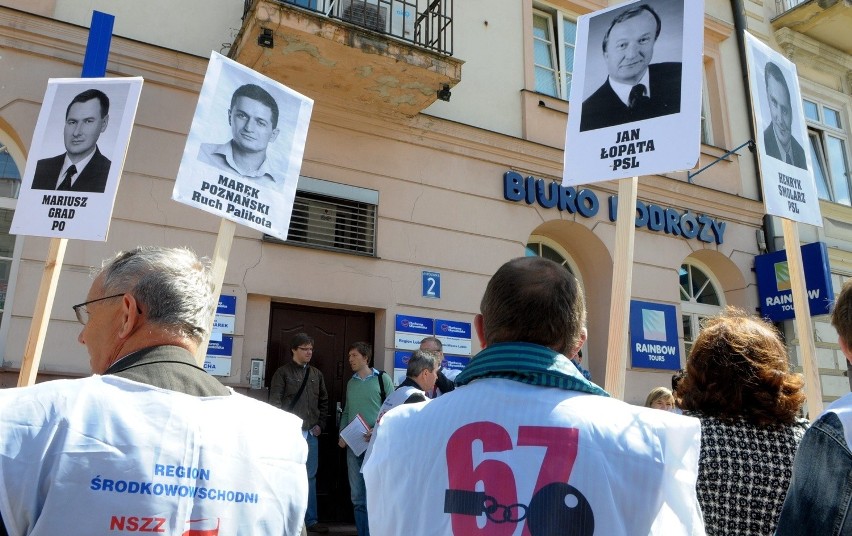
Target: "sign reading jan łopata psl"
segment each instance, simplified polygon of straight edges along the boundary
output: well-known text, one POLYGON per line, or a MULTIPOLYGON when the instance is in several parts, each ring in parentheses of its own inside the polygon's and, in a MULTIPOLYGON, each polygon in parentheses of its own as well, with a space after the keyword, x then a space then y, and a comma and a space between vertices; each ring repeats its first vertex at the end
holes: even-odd
POLYGON ((31 148, 24 173, 17 208, 10 229, 10 233, 59 238, 106 241, 112 213, 143 82, 142 78, 132 78, 106 78, 50 79, 36 125, 31 148))
POLYGON ((799 222, 822 227, 822 221, 814 177, 810 151, 806 150, 809 141, 804 117, 796 67, 793 63, 749 34, 745 33, 750 90, 754 112, 756 140, 762 177, 763 193, 767 213, 799 222))
POLYGON ((271 235, 286 241, 313 101, 277 82, 214 52, 211 56, 173 191, 173 199, 271 235))
POLYGON ((630 311, 630 341, 632 361, 632 367, 676 370, 680 368, 679 335, 677 328, 676 307, 672 305, 635 300, 631 300, 630 311))
POLYGON ((563 185, 568 186, 692 168, 698 160, 700 145, 703 27, 704 9, 702 0, 643 0, 623 4, 578 17, 576 47, 564 157, 563 185))
MULTIPOLYGON (((754 268, 757 281, 761 316, 776 321, 788 320, 795 317, 792 295, 790 274, 788 266, 786 250, 755 256, 754 268)), ((834 295, 826 244, 821 241, 801 246, 801 252, 805 282, 808 299, 810 317, 829 314, 834 295)))

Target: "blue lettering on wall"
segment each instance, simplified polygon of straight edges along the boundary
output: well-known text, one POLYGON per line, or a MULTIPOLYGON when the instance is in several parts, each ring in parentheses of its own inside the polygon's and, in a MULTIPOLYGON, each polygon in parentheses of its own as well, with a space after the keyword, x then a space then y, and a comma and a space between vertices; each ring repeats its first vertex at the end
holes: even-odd
POLYGON ((544 208, 550 208, 557 207, 561 212, 576 213, 588 218, 595 216, 600 209, 598 197, 591 190, 583 189, 578 191, 573 187, 564 187, 554 181, 547 181, 529 176, 525 178, 520 173, 509 171, 504 174, 504 196, 506 200, 518 202, 523 200, 528 204, 536 203, 544 208))
MULTIPOLYGON (((535 203, 544 208, 553 208, 573 214, 577 213, 586 218, 594 217, 600 209, 600 203, 597 196, 592 190, 586 189, 577 190, 573 187, 565 187, 555 182, 529 176, 525 177, 514 171, 506 171, 504 175, 504 199, 516 202, 523 201, 531 205, 535 203)), ((635 222, 635 227, 646 227, 650 230, 702 241, 708 243, 723 244, 726 222, 718 221, 706 215, 698 215, 688 210, 682 213, 676 209, 662 207, 637 200, 635 222)), ((617 196, 613 195, 608 198, 609 220, 614 222, 617 218, 617 196)))

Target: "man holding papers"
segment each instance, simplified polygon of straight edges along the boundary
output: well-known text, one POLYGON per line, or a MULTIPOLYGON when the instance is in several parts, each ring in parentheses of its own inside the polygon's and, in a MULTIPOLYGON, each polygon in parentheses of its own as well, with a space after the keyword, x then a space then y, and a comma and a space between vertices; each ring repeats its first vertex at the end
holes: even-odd
MULTIPOLYGON (((393 392, 393 384, 389 376, 382 371, 370 367, 372 348, 367 342, 355 342, 348 348, 348 358, 354 374, 347 384, 346 401, 340 424, 349 424, 360 415, 370 429, 374 426, 380 409, 388 393, 393 392)), ((347 466, 355 519, 358 536, 369 536, 365 483, 360 471, 364 458, 364 451, 356 454, 341 437, 339 446, 347 449, 347 466)), ((370 432, 366 433, 365 440, 369 442, 370 432)))

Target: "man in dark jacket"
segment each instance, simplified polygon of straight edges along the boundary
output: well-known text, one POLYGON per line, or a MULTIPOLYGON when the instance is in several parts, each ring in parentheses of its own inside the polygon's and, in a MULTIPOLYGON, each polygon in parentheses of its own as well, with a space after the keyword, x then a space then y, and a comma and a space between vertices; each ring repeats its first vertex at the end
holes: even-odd
POLYGON ((310 365, 313 354, 314 339, 304 333, 299 333, 292 338, 290 345, 292 360, 278 369, 272 379, 270 389, 270 403, 303 419, 302 431, 308 443, 309 451, 307 465, 309 488, 308 506, 305 517, 305 525, 310 532, 327 532, 328 528, 318 523, 316 495, 316 475, 318 467, 318 439, 325 425, 328 414, 328 396, 323 376, 320 370, 310 365))

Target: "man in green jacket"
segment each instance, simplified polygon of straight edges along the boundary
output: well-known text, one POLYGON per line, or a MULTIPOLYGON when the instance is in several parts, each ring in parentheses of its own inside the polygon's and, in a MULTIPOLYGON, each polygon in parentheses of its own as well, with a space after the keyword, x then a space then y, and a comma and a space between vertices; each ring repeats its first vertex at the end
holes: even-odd
MULTIPOLYGON (((349 346, 348 358, 354 374, 347 384, 346 403, 341 419, 341 429, 347 425, 360 414, 370 429, 364 438, 368 441, 384 399, 394 389, 392 379, 383 372, 371 367, 372 349, 367 342, 356 342, 349 346)), ((366 504, 366 490, 363 477, 360 470, 364 459, 364 453, 356 454, 341 437, 339 447, 347 449, 347 459, 348 475, 358 536, 369 536, 369 528, 366 504)))

